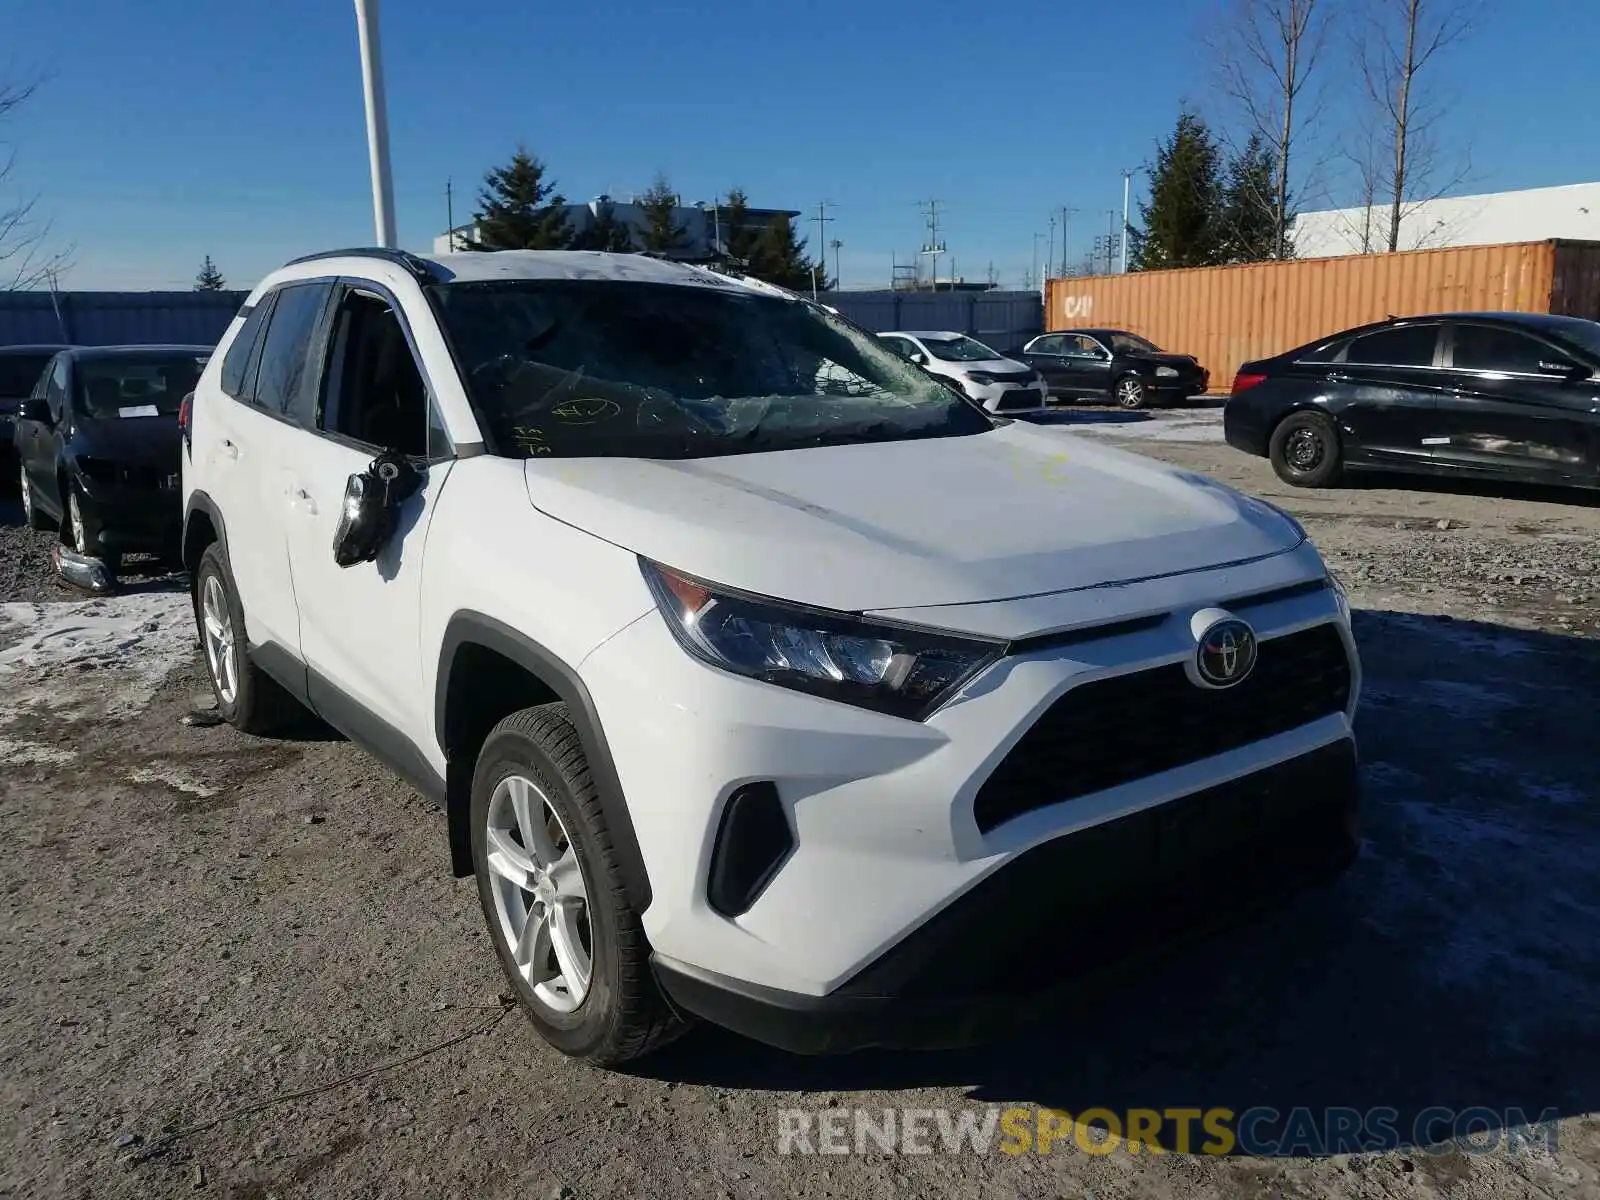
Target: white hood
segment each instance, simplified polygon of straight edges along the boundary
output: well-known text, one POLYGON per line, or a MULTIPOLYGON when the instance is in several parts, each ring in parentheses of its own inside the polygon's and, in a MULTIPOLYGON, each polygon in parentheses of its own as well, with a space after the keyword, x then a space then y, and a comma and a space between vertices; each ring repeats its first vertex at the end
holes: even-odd
POLYGON ((1049 429, 1015 423, 979 435, 745 454, 694 460, 590 459, 528 460, 525 471, 530 500, 539 510, 588 533, 697 577, 747 591, 836 610, 854 611, 994 601, 1184 572, 1282 553, 1300 544, 1300 532, 1273 509, 1207 478, 1049 429))

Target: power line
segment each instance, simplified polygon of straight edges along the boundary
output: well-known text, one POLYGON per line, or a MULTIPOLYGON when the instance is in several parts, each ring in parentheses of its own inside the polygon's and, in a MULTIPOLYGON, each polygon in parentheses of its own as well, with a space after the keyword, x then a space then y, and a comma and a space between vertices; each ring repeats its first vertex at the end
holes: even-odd
POLYGON ((1066 276, 1069 257, 1070 227, 1070 216, 1082 211, 1078 208, 1062 205, 1061 210, 1063 232, 1062 236, 1061 275, 1066 276))
POLYGON ((831 202, 824 200, 818 203, 818 214, 815 219, 818 227, 818 243, 820 267, 813 267, 811 272, 813 300, 817 299, 819 270, 825 271, 825 258, 827 245, 825 227, 833 218, 826 216, 827 207, 833 206, 831 202))
POLYGON ((931 199, 923 204, 923 212, 928 224, 929 240, 923 247, 922 252, 931 256, 931 281, 933 290, 937 291, 937 263, 939 255, 945 252, 946 247, 939 239, 938 231, 939 221, 939 208, 943 201, 931 199))

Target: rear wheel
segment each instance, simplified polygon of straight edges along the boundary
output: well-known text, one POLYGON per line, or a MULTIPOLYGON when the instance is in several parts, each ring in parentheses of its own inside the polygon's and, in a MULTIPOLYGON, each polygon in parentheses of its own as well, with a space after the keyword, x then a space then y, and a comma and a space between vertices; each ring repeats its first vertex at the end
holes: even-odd
POLYGON ((1342 449, 1337 432, 1331 420, 1320 412, 1307 411, 1290 414, 1274 430, 1269 443, 1269 457, 1278 476, 1292 485, 1304 487, 1324 487, 1333 485, 1343 472, 1342 449))
POLYGON ((298 702, 249 658, 243 614, 226 558, 219 544, 214 542, 203 552, 196 574, 194 595, 197 624, 212 688, 221 717, 245 733, 266 734, 281 728, 306 712, 298 702))
POLYGON ((33 489, 25 463, 20 469, 20 491, 26 525, 30 530, 43 531, 51 528, 51 522, 36 506, 33 489))

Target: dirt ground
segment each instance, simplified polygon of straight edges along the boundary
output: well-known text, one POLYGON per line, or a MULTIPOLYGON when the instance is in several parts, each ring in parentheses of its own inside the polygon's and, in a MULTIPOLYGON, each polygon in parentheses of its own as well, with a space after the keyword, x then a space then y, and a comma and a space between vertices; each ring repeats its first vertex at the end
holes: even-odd
MULTIPOLYGON (((0 538, 0 829, 0 1196, 839 1197, 1496 1197, 1600 1195, 1600 782, 1600 502, 1578 496, 1382 480, 1346 491, 1298 492, 1216 441, 1214 413, 1123 415, 1079 411, 1050 418, 1240 485, 1296 512, 1351 589, 1366 677, 1360 733, 1368 828, 1362 858, 1337 886, 1093 987, 1046 1027, 1008 1030, 991 1048, 957 1053, 795 1058, 704 1028, 622 1074, 566 1062, 500 1003, 502 984, 470 882, 448 877, 442 818, 403 785, 335 735, 314 729, 274 742, 181 722, 204 687, 183 594, 171 580, 141 581, 130 595, 87 602, 21 562, 49 542, 19 529, 13 505, 0 538), (1089 1154, 1066 1143, 1048 1154, 780 1155, 784 1110, 987 1109, 990 1105, 1059 1108, 1391 1109, 1403 1135, 1429 1107, 1488 1110, 1491 1142, 1511 1110, 1560 1116, 1555 1141, 1478 1155, 1409 1143, 1387 1153, 1089 1154)), ((1064 913, 1061 936, 1115 936, 1115 930, 1077 931, 1064 913)))

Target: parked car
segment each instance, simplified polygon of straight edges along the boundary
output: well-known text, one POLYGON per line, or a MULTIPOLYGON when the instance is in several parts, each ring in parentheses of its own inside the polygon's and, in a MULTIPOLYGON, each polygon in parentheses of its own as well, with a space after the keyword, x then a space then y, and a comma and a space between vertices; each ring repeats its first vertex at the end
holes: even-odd
POLYGON ((1114 329, 1075 329, 1046 333, 1029 341, 1016 356, 1042 374, 1053 398, 1109 398, 1125 409, 1139 409, 1151 404, 1182 402, 1207 391, 1210 375, 1193 356, 1168 353, 1136 334, 1114 329))
POLYGON ((1270 459, 1280 478, 1299 486, 1331 486, 1348 468, 1464 475, 1536 483, 1600 487, 1600 323, 1572 317, 1516 313, 1460 313, 1390 320, 1344 331, 1274 357, 1241 365, 1224 412, 1225 437, 1237 449, 1270 459))
POLYGON ((936 376, 949 380, 957 389, 990 411, 1009 415, 1041 411, 1045 408, 1048 392, 1039 373, 1023 363, 1004 357, 988 346, 952 330, 880 333, 879 338, 899 356, 936 376))
POLYGON ((0 346, 0 468, 7 483, 17 477, 16 451, 14 441, 15 417, 20 404, 31 395, 53 357, 67 347, 59 345, 0 346))
POLYGON ((1343 869, 1358 847, 1354 713, 1361 679, 1346 600, 1298 523, 1272 506, 1170 466, 983 411, 821 306, 667 260, 581 252, 416 255, 356 249, 298 259, 255 287, 205 371, 183 420, 184 544, 203 652, 222 717, 259 733, 305 705, 385 761, 444 809, 452 870, 473 877, 500 965, 540 1034, 563 1053, 610 1064, 648 1052, 696 1015, 790 1050, 983 1041, 1060 1001, 1051 989, 1148 930, 1183 931, 1179 918, 1208 912, 1226 919, 1343 869), (1116 936, 1059 936, 1062 922, 1116 936))
POLYGON ((153 552, 177 560, 181 523, 178 411, 183 397, 193 390, 212 348, 198 345, 77 348, 56 353, 31 396, 21 405, 16 422, 16 445, 21 459, 20 484, 26 521, 34 529, 61 528, 63 542, 79 554, 102 559, 113 572, 123 552, 153 552))

